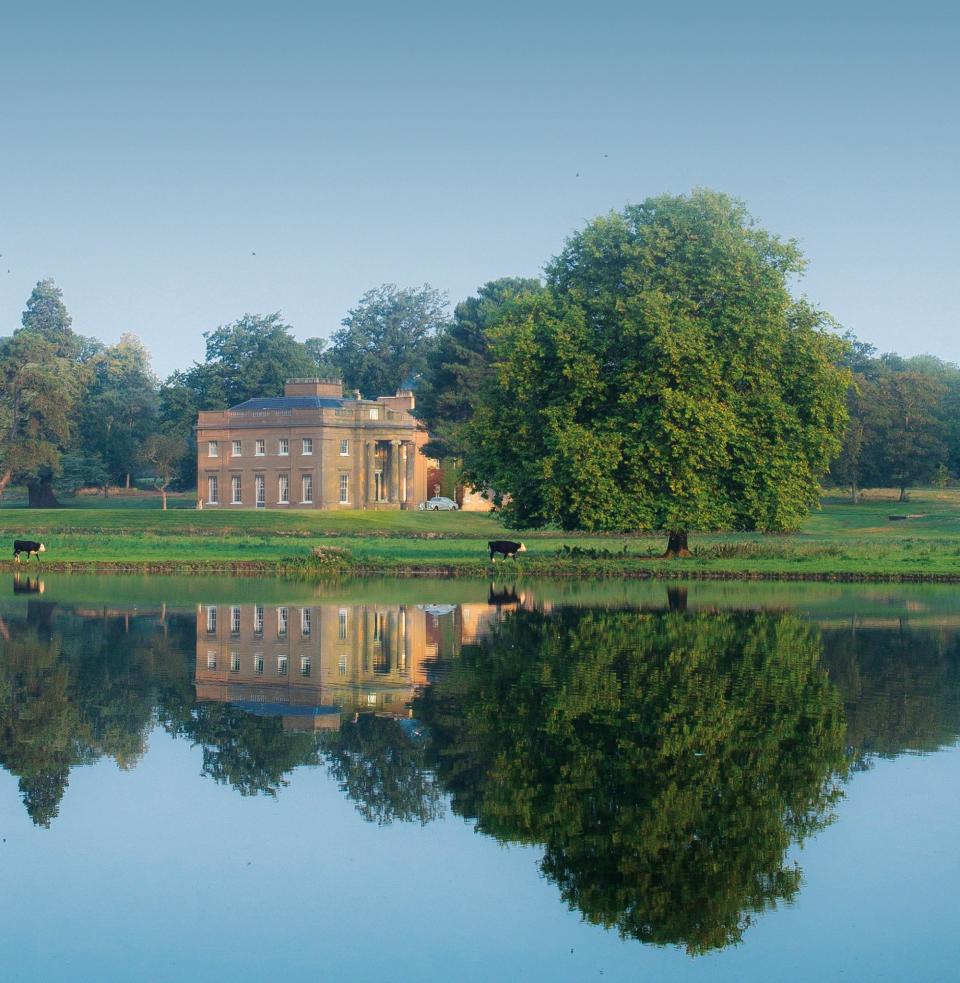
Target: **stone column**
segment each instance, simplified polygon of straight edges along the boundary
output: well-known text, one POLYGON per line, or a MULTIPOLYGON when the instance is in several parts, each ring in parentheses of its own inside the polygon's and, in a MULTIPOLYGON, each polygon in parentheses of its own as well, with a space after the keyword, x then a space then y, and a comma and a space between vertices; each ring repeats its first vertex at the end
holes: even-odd
POLYGON ((390 441, 389 488, 389 501, 397 504, 400 500, 400 441, 395 439, 390 441))
POLYGON ((375 451, 376 445, 374 441, 368 441, 365 446, 366 448, 365 458, 366 464, 366 500, 363 507, 368 507, 375 499, 375 485, 374 481, 375 463, 375 451))
POLYGON ((314 438, 314 446, 315 462, 314 469, 315 473, 313 495, 315 509, 324 509, 326 499, 324 486, 325 472, 324 466, 325 448, 324 431, 318 429, 314 438))
POLYGON ((416 456, 417 452, 415 443, 411 441, 404 442, 405 454, 405 502, 408 508, 416 508, 415 480, 415 470, 416 456))

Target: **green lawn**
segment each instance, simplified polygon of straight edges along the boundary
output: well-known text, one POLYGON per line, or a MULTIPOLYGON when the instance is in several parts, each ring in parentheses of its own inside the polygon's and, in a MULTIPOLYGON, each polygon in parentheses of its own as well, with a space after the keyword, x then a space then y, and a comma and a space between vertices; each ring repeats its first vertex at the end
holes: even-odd
POLYGON ((491 570, 485 543, 491 538, 522 538, 529 550, 516 561, 498 560, 495 566, 532 575, 695 576, 899 576, 907 578, 939 577, 960 579, 960 491, 914 490, 909 503, 899 504, 892 493, 875 492, 857 507, 837 499, 825 499, 823 511, 812 515, 798 532, 789 535, 701 534, 691 536, 692 560, 660 561, 665 539, 659 534, 615 535, 570 534, 557 531, 510 532, 491 516, 473 513, 260 511, 192 508, 193 496, 179 496, 170 511, 161 513, 157 497, 81 498, 58 510, 0 509, 0 537, 42 539, 48 548, 43 560, 45 568, 94 569, 120 564, 129 569, 298 569, 311 572, 314 547, 333 547, 344 552, 341 564, 351 571, 426 572, 485 575, 491 570), (919 516, 905 521, 889 521, 890 514, 919 516), (588 554, 563 555, 563 547, 588 554))

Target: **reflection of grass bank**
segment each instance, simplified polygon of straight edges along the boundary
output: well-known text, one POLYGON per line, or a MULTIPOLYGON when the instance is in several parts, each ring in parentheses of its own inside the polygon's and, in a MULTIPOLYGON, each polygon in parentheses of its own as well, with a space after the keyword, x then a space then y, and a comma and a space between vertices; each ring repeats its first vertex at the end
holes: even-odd
POLYGON ((908 506, 878 496, 856 507, 831 499, 795 535, 707 534, 691 536, 692 559, 668 562, 658 558, 666 543, 660 534, 598 535, 565 533, 554 530, 512 533, 490 516, 476 514, 400 512, 266 512, 218 510, 161 512, 144 508, 85 508, 43 511, 0 509, 0 538, 41 538, 47 545, 44 570, 263 574, 288 573, 312 576, 353 573, 486 577, 490 574, 576 578, 601 577, 960 580, 960 492, 916 492, 908 506), (485 543, 492 538, 522 538, 529 550, 517 560, 489 561, 485 543), (908 513, 920 517, 890 522, 889 515, 908 513))

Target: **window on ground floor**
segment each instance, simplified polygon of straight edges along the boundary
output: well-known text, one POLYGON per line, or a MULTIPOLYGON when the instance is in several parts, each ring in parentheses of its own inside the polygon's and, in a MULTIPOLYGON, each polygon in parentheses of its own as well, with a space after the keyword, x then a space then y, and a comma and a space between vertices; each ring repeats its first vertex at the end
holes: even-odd
POLYGON ((313 499, 312 490, 313 492, 313 484, 312 475, 306 474, 302 476, 301 502, 305 504, 312 503, 313 499))
POLYGON ((341 473, 339 476, 339 504, 349 504, 349 473, 341 473))

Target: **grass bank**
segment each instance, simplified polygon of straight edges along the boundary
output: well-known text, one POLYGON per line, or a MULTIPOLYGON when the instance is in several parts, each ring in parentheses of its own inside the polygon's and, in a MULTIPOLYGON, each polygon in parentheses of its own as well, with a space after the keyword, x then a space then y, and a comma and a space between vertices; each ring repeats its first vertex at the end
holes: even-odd
MULTIPOLYGON (((692 559, 662 561, 665 538, 659 534, 613 535, 571 534, 553 530, 516 533, 491 516, 471 513, 246 511, 176 508, 164 513, 154 497, 80 499, 57 511, 0 507, 0 540, 6 538, 5 553, 14 538, 40 539, 48 546, 42 562, 46 570, 135 572, 269 574, 359 574, 489 576, 495 569, 532 577, 654 577, 668 579, 752 579, 960 581, 960 491, 917 490, 906 504, 897 503, 894 492, 873 491, 859 506, 832 497, 793 535, 701 534, 691 536, 692 559), (489 560, 485 543, 495 538, 523 539, 528 549, 518 560, 489 560), (891 522, 891 514, 911 517, 891 522)), ((176 505, 192 504, 192 496, 177 500, 176 505)))

